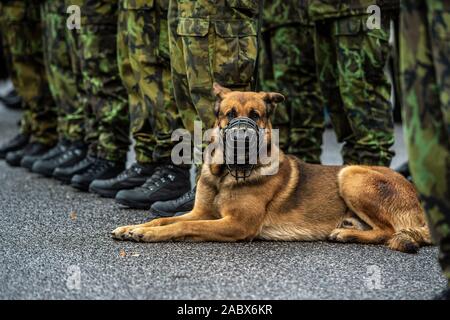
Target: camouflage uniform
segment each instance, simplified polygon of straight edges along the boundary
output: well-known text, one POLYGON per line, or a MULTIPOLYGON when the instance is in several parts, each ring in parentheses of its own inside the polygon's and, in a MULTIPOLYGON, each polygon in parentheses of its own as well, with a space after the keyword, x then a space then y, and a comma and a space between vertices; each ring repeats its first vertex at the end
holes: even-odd
POLYGON ((215 99, 212 93, 212 87, 214 80, 224 86, 239 90, 250 90, 257 52, 257 31, 259 7, 259 0, 171 0, 169 10, 169 31, 171 63, 175 98, 184 126, 192 133, 195 120, 201 120, 205 128, 211 128, 214 122, 215 117, 213 112, 215 99))
POLYGON ((299 157, 305 161, 313 163, 320 163, 322 139, 324 128, 324 118, 323 101, 317 76, 316 69, 314 46, 314 24, 309 20, 307 12, 308 0, 275 0, 264 2, 263 21, 263 35, 260 69, 261 88, 265 91, 274 91, 283 93, 287 99, 285 103, 279 106, 273 117, 274 128, 280 129, 280 145, 286 151, 299 157))
POLYGON ((360 0, 348 2, 335 0, 319 0, 310 2, 309 9, 310 16, 316 23, 316 38, 315 45, 319 76, 322 91, 339 141, 345 143, 343 150, 344 163, 357 163, 389 166, 394 153, 390 149, 394 142, 392 109, 390 101, 391 88, 384 71, 388 56, 390 52, 389 37, 391 14, 391 9, 398 8, 398 0, 360 0), (366 24, 369 17, 367 13, 368 6, 376 4, 381 8, 381 29, 369 29, 366 24))
MULTIPOLYGON (((5 49, 6 49, 3 45, 2 40, 1 29, 0 32, 0 80, 3 80, 8 78, 9 76, 8 63, 9 60, 8 55, 5 49)), ((1 11, 1 2, 0 4, 0 13, 1 11)))
POLYGON ((171 137, 173 131, 181 126, 173 94, 171 78, 167 15, 169 0, 122 0, 119 15, 118 49, 120 74, 123 82, 128 91, 131 124, 130 129, 135 141, 136 161, 141 164, 148 164, 154 162, 167 161, 170 157, 173 144, 171 137))
POLYGON ((89 145, 89 155, 112 161, 125 162, 129 144, 129 122, 127 98, 126 90, 120 79, 117 60, 117 40, 118 0, 65 0, 66 7, 73 5, 79 6, 81 10, 81 26, 80 30, 75 29, 69 32, 69 43, 72 57, 75 64, 73 68, 76 75, 80 77, 82 84, 78 91, 78 100, 84 107, 85 142, 89 145))
POLYGON ((21 122, 21 133, 31 135, 31 141, 49 145, 53 145, 57 139, 56 128, 57 123, 55 103, 52 99, 48 84, 43 60, 42 43, 43 39, 39 1, 20 1, 10 0, 2 2, 0 21, 4 45, 7 49, 12 63, 11 76, 14 86, 24 102, 24 111, 21 122))
POLYGON ((84 136, 84 113, 83 104, 79 102, 77 98, 78 92, 78 85, 80 78, 76 76, 72 68, 72 59, 69 48, 68 37, 69 30, 66 26, 67 13, 64 1, 46 0, 41 6, 43 20, 44 36, 44 61, 46 66, 49 84, 54 99, 57 105, 58 117, 58 129, 60 137, 66 140, 74 142, 83 140, 84 136))
POLYGON ((405 133, 408 144, 410 169, 416 186, 421 196, 434 239, 440 246, 440 262, 446 276, 450 280, 450 73, 450 0, 430 1, 404 0, 402 3, 400 49, 404 113, 405 133))

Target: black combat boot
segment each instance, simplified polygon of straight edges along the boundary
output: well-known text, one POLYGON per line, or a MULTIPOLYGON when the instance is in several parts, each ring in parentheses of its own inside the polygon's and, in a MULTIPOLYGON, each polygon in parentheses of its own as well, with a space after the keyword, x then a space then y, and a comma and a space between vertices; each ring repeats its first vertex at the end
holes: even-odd
POLYGON ((29 140, 29 135, 19 134, 12 139, 8 141, 0 146, 0 159, 4 159, 9 151, 10 152, 16 151, 22 149, 28 144, 29 140))
POLYGON ((122 172, 125 168, 125 163, 121 162, 110 161, 108 160, 97 158, 93 165, 89 169, 83 173, 79 174, 73 176, 71 180, 71 186, 80 190, 84 191, 88 191, 90 185, 94 180, 99 179, 110 179, 116 176, 122 172))
POLYGON ((180 197, 173 200, 165 201, 160 201, 156 202, 151 206, 150 210, 151 218, 155 218, 177 216, 182 215, 189 212, 193 209, 195 200, 196 188, 184 194, 180 197))
POLYGON ((73 166, 78 163, 86 157, 87 151, 87 146, 81 142, 77 142, 70 145, 65 152, 62 153, 55 157, 48 159, 40 159, 34 163, 32 168, 32 172, 38 173, 48 177, 52 176, 56 168, 65 168, 73 166))
POLYGON ((21 166, 30 170, 31 170, 35 162, 39 160, 48 160, 56 157, 60 155, 65 152, 68 148, 69 146, 69 142, 65 140, 61 140, 58 144, 49 150, 45 153, 40 155, 27 155, 22 158, 21 162, 21 166))
POLYGON ((190 176, 188 168, 171 165, 162 165, 156 169, 154 173, 142 186, 129 190, 123 190, 117 193, 115 198, 118 203, 128 207, 140 209, 149 209, 151 205, 157 201, 165 201, 177 198, 188 191, 190 188, 190 176))
POLYGON ((86 157, 75 164, 71 166, 65 167, 58 167, 54 170, 53 175, 53 177, 62 182, 66 183, 70 183, 73 176, 84 173, 85 172, 96 162, 96 158, 91 156, 86 156, 86 157))
POLYGON ((141 186, 145 183, 147 179, 151 177, 155 170, 157 166, 156 164, 152 165, 141 165, 135 162, 131 167, 122 172, 114 178, 105 180, 95 180, 90 184, 89 189, 90 192, 99 194, 101 196, 109 198, 114 198, 120 190, 126 190, 141 186))
POLYGON ((28 144, 22 149, 13 152, 9 152, 6 157, 6 162, 12 166, 20 166, 22 159, 26 156, 31 156, 42 155, 47 152, 50 148, 50 147, 41 143, 34 142, 28 144))

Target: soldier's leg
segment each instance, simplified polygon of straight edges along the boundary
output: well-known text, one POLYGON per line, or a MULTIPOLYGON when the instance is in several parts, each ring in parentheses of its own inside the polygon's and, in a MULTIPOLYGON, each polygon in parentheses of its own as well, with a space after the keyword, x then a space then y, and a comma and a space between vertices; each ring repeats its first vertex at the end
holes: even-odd
MULTIPOLYGON (((64 2, 59 2, 51 0, 47 0, 41 4, 44 27, 44 59, 52 95, 57 105, 58 119, 58 123, 59 143, 36 161, 32 166, 32 171, 47 176, 51 176, 58 167, 65 168, 79 162, 85 156, 86 150, 85 146, 83 142, 84 136, 84 115, 83 105, 78 97, 79 81, 72 67, 72 56, 70 51, 69 40, 70 32, 66 25, 67 14, 64 2)), ((78 55, 74 55, 76 59, 78 55)))
POLYGON ((35 163, 43 159, 52 158, 61 154, 66 148, 68 144, 61 139, 61 109, 60 107, 61 103, 55 81, 55 75, 50 68, 54 58, 54 50, 56 50, 59 45, 58 40, 58 34, 52 31, 55 23, 54 18, 50 13, 50 8, 46 0, 37 7, 40 13, 40 25, 42 33, 42 41, 40 50, 42 50, 43 65, 48 86, 54 106, 55 117, 54 119, 59 140, 57 144, 43 153, 39 153, 31 155, 24 156, 20 165, 31 170, 35 163))
MULTIPOLYGON (((188 78, 188 70, 186 61, 182 31, 179 27, 179 17, 181 14, 179 11, 179 0, 170 0, 169 5, 168 17, 169 35, 169 45, 171 68, 171 75, 173 86, 173 92, 178 112, 180 116, 184 128, 190 132, 193 141, 194 123, 197 122, 202 123, 202 119, 196 109, 190 94, 190 88, 188 78)), ((196 163, 197 171, 197 176, 199 176, 201 165, 196 163)), ((195 148, 192 148, 193 152, 192 153, 196 151, 195 148)), ((192 155, 190 159, 194 159, 192 155)))
MULTIPOLYGON (((194 133, 194 121, 201 121, 200 115, 197 111, 194 103, 190 94, 190 89, 188 79, 188 67, 186 54, 184 46, 183 35, 185 34, 179 25, 179 18, 181 14, 179 11, 179 1, 175 0, 171 0, 168 14, 169 22, 169 34, 171 62, 171 68, 174 90, 174 94, 178 109, 181 115, 184 126, 189 132, 194 133)), ((209 67, 209 59, 204 59, 200 63, 204 63, 206 62, 209 67)), ((208 56, 208 49, 206 45, 204 55, 208 56)), ((196 61, 198 64, 201 57, 197 57, 196 61)), ((209 25, 205 27, 209 30, 209 25)), ((205 39, 205 34, 201 38, 205 39)), ((212 83, 208 87, 212 88, 212 83)))
POLYGON ((20 44, 13 45, 11 51, 14 68, 17 68, 19 75, 19 82, 15 87, 25 102, 29 107, 29 118, 31 123, 32 133, 31 141, 40 143, 49 146, 53 145, 57 139, 56 129, 57 125, 56 111, 56 107, 51 95, 48 83, 45 67, 43 61, 43 37, 39 5, 33 2, 24 2, 27 7, 26 12, 26 19, 23 24, 14 24, 15 28, 11 31, 18 34, 9 36, 14 37, 16 41, 25 41, 23 48, 20 48, 20 44), (23 40, 18 40, 20 36, 23 40))
MULTIPOLYGON (((11 12, 5 4, 0 4, 0 26, 3 32, 1 33, 2 39, 2 43, 6 60, 6 66, 8 69, 9 76, 14 87, 18 85, 19 81, 19 72, 18 68, 13 67, 12 52, 11 52, 13 44, 8 42, 13 39, 7 34, 14 31, 11 24, 17 23, 23 20, 25 13, 25 8, 21 5, 15 10, 11 12)), ((7 151, 14 151, 22 148, 28 141, 27 137, 31 136, 31 119, 29 110, 29 106, 25 104, 22 99, 22 117, 20 121, 20 135, 23 136, 22 142, 15 148, 8 148, 9 141, 5 147, 6 153, 2 151, 2 157, 6 156, 7 151)))
POLYGON ((9 55, 7 51, 8 49, 6 45, 6 42, 5 44, 3 38, 5 31, 4 27, 2 24, 5 18, 3 16, 3 5, 4 4, 0 3, 0 80, 4 80, 10 77, 9 76, 8 63, 11 63, 10 62, 8 58, 9 55))
MULTIPOLYGON (((95 124, 95 119, 88 105, 88 87, 83 78, 83 49, 80 37, 81 35, 81 30, 76 28, 70 29, 66 28, 65 35, 70 58, 71 70, 76 82, 76 93, 70 98, 71 104, 74 107, 72 116, 67 116, 66 120, 69 126, 68 130, 74 137, 80 137, 86 147, 89 147, 90 156, 96 157, 97 153, 97 145, 98 135, 95 124)), ((66 0, 65 3, 66 8, 72 4, 72 0, 66 0)), ((76 3, 81 6, 81 2, 76 3)))
MULTIPOLYGON (((83 79, 82 64, 83 66, 83 48, 80 40, 81 30, 74 28, 65 28, 64 34, 67 46, 69 57, 69 61, 71 66, 67 73, 72 75, 76 83, 75 92, 70 84, 72 82, 67 77, 67 113, 65 117, 65 133, 72 143, 71 147, 61 166, 56 167, 52 173, 53 177, 65 183, 70 183, 72 178, 76 175, 84 173, 88 170, 95 164, 97 153, 97 149, 98 133, 96 125, 96 119, 92 112, 88 104, 88 87, 83 79)), ((74 5, 82 6, 82 0, 65 0, 65 8, 74 5)), ((61 16, 67 19, 66 8, 61 16)))
POLYGON ((185 62, 182 37, 178 33, 178 0, 171 0, 169 4, 168 20, 169 28, 169 44, 171 64, 171 72, 174 94, 175 100, 183 122, 186 128, 193 132, 193 123, 195 120, 199 121, 200 119, 195 111, 195 107, 194 107, 189 94, 189 88, 187 74, 187 67, 185 62))
POLYGON ((129 192, 129 190, 142 185, 151 175, 155 168, 152 157, 156 142, 152 129, 149 124, 149 113, 141 96, 139 86, 139 77, 142 73, 139 67, 133 70, 132 64, 132 60, 139 61, 146 52, 147 47, 143 45, 148 43, 142 40, 142 35, 149 27, 140 22, 144 17, 147 10, 144 9, 144 5, 136 2, 125 1, 121 1, 119 6, 117 42, 118 66, 119 72, 122 82, 128 93, 128 99, 130 122, 130 130, 135 142, 134 146, 136 162, 114 178, 106 180, 102 179, 94 180, 90 185, 89 190, 102 196, 117 199, 121 192, 129 192))
POLYGON ((66 27, 64 34, 66 48, 69 65, 63 67, 63 70, 60 70, 61 74, 59 81, 62 87, 61 91, 66 92, 63 98, 64 118, 62 121, 63 125, 63 133, 66 139, 76 142, 82 142, 85 138, 85 131, 84 112, 86 103, 86 99, 83 95, 83 90, 84 90, 81 79, 81 72, 79 67, 80 63, 78 56, 74 55, 74 51, 72 47, 71 41, 73 31, 69 30, 66 27))
POLYGON ((83 163, 92 163, 76 174, 70 180, 71 186, 87 192, 93 180, 114 178, 124 170, 129 144, 129 122, 127 93, 120 78, 117 59, 117 43, 118 1, 104 1, 100 3, 83 0, 81 4, 81 27, 79 35, 79 47, 83 84, 86 88, 87 104, 85 111, 85 124, 86 140, 89 144, 89 155, 83 163))
MULTIPOLYGON (((205 130, 205 125, 200 114, 197 110, 191 96, 191 91, 188 74, 188 66, 192 63, 186 59, 184 36, 185 33, 180 25, 179 18, 182 14, 180 10, 179 0, 170 0, 169 5, 168 17, 169 33, 169 44, 171 67, 171 74, 173 86, 173 92, 178 112, 180 116, 184 128, 190 132, 191 136, 192 149, 191 159, 195 161, 194 153, 201 156, 201 151, 193 145, 194 123, 201 123, 205 130)), ((197 179, 201 170, 201 164, 195 163, 197 171, 197 179)), ((196 58, 196 64, 205 62, 199 62, 199 58, 196 58)), ((208 122, 212 121, 206 119, 204 115, 203 118, 208 122)), ((190 4, 192 7, 193 3, 191 0, 190 4)), ((206 53, 207 57, 210 54, 206 53)))
MULTIPOLYGON (((216 99, 212 92, 213 83, 216 82, 231 89, 244 91, 250 90, 256 65, 257 47, 257 29, 259 8, 258 1, 254 0, 245 2, 220 0, 215 3, 203 1, 178 1, 178 22, 176 33, 181 38, 182 56, 186 70, 189 97, 187 101, 183 101, 178 97, 177 88, 174 90, 177 103, 184 125, 189 131, 193 133, 194 119, 200 119, 204 129, 211 129, 215 119, 213 110, 216 99)), ((201 147, 195 146, 195 152, 200 151, 201 147)))
POLYGON ((152 31, 146 35, 151 42, 152 50, 147 50, 145 58, 140 60, 138 64, 135 65, 141 72, 139 79, 139 86, 143 101, 149 111, 149 120, 156 140, 156 144, 152 159, 158 162, 170 162, 171 152, 175 142, 170 141, 173 131, 182 127, 182 122, 175 101, 171 77, 171 73, 168 26, 168 1, 162 0, 160 1, 155 1, 154 15, 148 15, 146 25, 153 25, 152 31))
POLYGON ((57 131, 60 136, 60 126, 58 126, 60 119, 60 110, 58 107, 60 104, 58 95, 55 94, 55 85, 54 76, 50 69, 50 62, 52 58, 51 45, 55 45, 56 43, 55 39, 48 38, 55 35, 51 31, 52 26, 54 25, 55 21, 52 21, 53 18, 50 14, 46 1, 43 1, 40 6, 40 10, 42 33, 42 46, 43 62, 47 79, 49 89, 55 104, 55 109, 57 116, 57 131))
MULTIPOLYGON (((7 69, 7 57, 5 53, 5 47, 3 44, 2 38, 2 34, 0 32, 0 80, 4 80, 10 77, 7 69)), ((1 13, 1 9, 0 7, 0 11, 1 13)))
POLYGON ((141 150, 136 152, 141 154, 139 160, 151 170, 151 164, 158 165, 158 169, 153 166, 153 172, 144 185, 130 190, 122 190, 116 196, 116 201, 124 205, 135 208, 149 208, 157 200, 170 200, 181 196, 190 189, 189 174, 189 166, 177 166, 171 163, 171 154, 174 144, 171 140, 172 131, 180 127, 180 122, 172 92, 172 86, 170 76, 170 63, 167 14, 167 1, 154 1, 152 6, 148 4, 146 8, 134 7, 128 10, 128 26, 129 40, 128 47, 131 67, 138 82, 140 103, 143 108, 144 117, 138 122, 134 132, 138 134, 137 138, 141 140, 141 150), (152 139, 156 142, 150 146, 143 141, 147 137, 152 139))
POLYGON ((316 21, 314 43, 317 71, 322 96, 324 100, 324 104, 328 109, 333 127, 337 137, 338 142, 343 142, 348 140, 353 134, 349 121, 343 110, 343 104, 339 89, 339 72, 337 65, 336 39, 333 35, 333 26, 332 21, 328 20, 316 21))
POLYGON ((207 1, 178 1, 178 22, 176 35, 181 38, 182 56, 185 65, 190 99, 186 102, 178 98, 179 89, 175 88, 175 95, 185 125, 188 130, 193 130, 192 115, 197 115, 201 120, 205 128, 211 128, 214 121, 213 107, 215 102, 215 98, 212 93, 212 86, 214 81, 237 90, 250 90, 257 53, 257 29, 258 1, 254 0, 245 2, 220 0, 214 3, 207 1))
POLYGON ((56 29, 59 24, 59 22, 53 11, 52 5, 56 4, 56 2, 44 1, 41 5, 41 15, 43 35, 43 50, 44 64, 48 82, 51 93, 56 106, 57 118, 57 130, 60 138, 62 134, 62 128, 61 124, 62 118, 61 107, 61 93, 58 89, 56 80, 57 74, 52 67, 52 65, 56 64, 56 59, 57 55, 61 50, 61 44, 65 42, 61 42, 61 33, 56 29))
MULTIPOLYGON (((185 1, 171 0, 168 16, 172 75, 174 90, 175 100, 185 128, 193 133, 195 120, 201 120, 204 129, 210 129, 214 122, 214 110, 215 98, 212 91, 214 81, 237 90, 249 90, 256 64, 257 48, 257 18, 259 11, 259 1, 255 0, 245 1, 231 1, 219 0, 214 3, 202 0, 196 1, 185 1)), ((181 211, 185 212, 190 210, 194 202, 194 193, 189 191, 186 195, 172 201, 159 202, 151 207, 173 215, 181 211)))
POLYGON ((144 75, 148 79, 152 79, 156 76, 145 71, 141 68, 148 59, 148 56, 155 52, 150 42, 154 39, 155 35, 154 28, 154 22, 149 20, 155 18, 155 8, 150 8, 146 9, 134 6, 125 1, 126 8, 121 8, 119 15, 119 27, 118 44, 120 67, 120 72, 122 80, 127 89, 129 101, 130 127, 131 133, 135 141, 134 147, 136 155, 136 160, 139 164, 146 165, 153 163, 153 155, 156 143, 156 140, 150 120, 150 111, 149 101, 145 101, 142 97, 140 82, 144 75), (150 28, 152 36, 147 36, 150 28))
POLYGON ((36 159, 47 152, 57 141, 56 125, 57 127, 56 108, 48 86, 47 77, 43 61, 43 54, 42 50, 43 44, 42 23, 40 15, 40 5, 32 1, 11 1, 4 4, 4 14, 11 20, 7 24, 8 33, 6 37, 10 50, 13 67, 17 73, 16 82, 14 86, 24 101, 24 114, 22 120, 23 127, 22 131, 30 130, 31 135, 29 144, 21 149, 7 154, 6 159, 9 164, 13 166, 20 165, 30 169, 36 159))
POLYGON ((314 47, 314 27, 299 24, 281 27, 274 30, 271 43, 275 85, 278 91, 286 95, 287 99, 285 103, 287 108, 290 122, 289 147, 288 152, 297 156, 307 162, 320 163, 322 137, 324 129, 323 100, 320 91, 316 70, 314 47))
POLYGON ((346 143, 343 148, 344 163, 353 163, 389 166, 394 153, 390 149, 394 142, 394 130, 392 109, 390 101, 391 87, 384 71, 390 49, 389 43, 390 17, 384 12, 381 29, 366 29, 367 16, 352 16, 338 19, 334 21, 334 34, 336 38, 337 63, 338 67, 340 95, 342 99, 344 112, 351 126, 353 134, 346 139, 346 143))
MULTIPOLYGON (((88 124, 93 132, 90 139, 96 147, 97 157, 119 163, 125 163, 129 144, 129 139, 128 135, 129 129, 127 94, 119 75, 117 60, 117 48, 116 44, 118 11, 118 6, 117 2, 103 3, 99 6, 86 2, 82 9, 84 16, 79 38, 81 55, 81 65, 84 84, 87 92, 88 106, 86 112, 88 124)), ((92 134, 86 129, 87 135, 92 134)), ((90 153, 94 152, 92 147, 90 153)))
POLYGON ((450 280, 450 192, 449 188, 450 158, 450 120, 449 116, 450 104, 448 96, 450 89, 450 78, 447 71, 449 67, 450 45, 448 41, 450 21, 450 6, 443 7, 441 2, 433 3, 409 0, 403 2, 401 14, 401 27, 402 33, 400 46, 401 68, 404 110, 403 114, 406 139, 408 144, 409 162, 412 175, 426 211, 430 228, 434 239, 440 247, 440 262, 446 277, 450 280))
MULTIPOLYGON (((288 101, 291 99, 289 93, 281 91, 286 89, 278 88, 275 78, 274 61, 272 54, 272 41, 274 34, 274 28, 263 32, 261 42, 259 56, 259 86, 260 90, 268 92, 279 92, 285 94, 288 101)), ((279 130, 279 145, 282 150, 287 153, 288 151, 290 140, 289 133, 290 135, 290 123, 288 106, 286 102, 278 105, 274 113, 271 118, 273 128, 279 130)))
POLYGON ((68 39, 68 30, 66 24, 66 19, 67 15, 65 12, 66 7, 64 3, 47 0, 43 6, 46 13, 45 24, 45 33, 47 53, 46 62, 47 72, 49 76, 49 82, 53 97, 58 106, 58 129, 61 138, 73 142, 82 140, 84 136, 83 129, 83 110, 80 103, 77 99, 77 94, 78 88, 76 75, 73 71, 69 44, 68 39))
POLYGON ((33 2, 11 1, 3 5, 3 10, 7 32, 4 37, 8 45, 14 72, 12 78, 15 87, 21 97, 23 98, 25 107, 22 122, 22 133, 30 133, 32 136, 31 140, 48 146, 53 145, 57 139, 56 130, 56 117, 55 106, 49 90, 45 69, 43 62, 42 41, 42 30, 39 6, 33 2))
MULTIPOLYGON (((11 60, 8 48, 4 45, 1 30, 0 32, 0 81, 4 87, 0 96, 0 102, 7 107, 14 109, 18 109, 22 107, 22 100, 12 84, 11 79, 11 60)), ((0 30, 2 29, 1 16, 1 3, 0 6, 0 30)), ((0 146, 0 158, 2 158, 1 154, 6 150, 0 146)))
MULTIPOLYGON (((16 136, 0 145, 0 159, 5 159, 8 153, 17 151, 24 148, 28 144, 31 133, 31 124, 29 120, 28 113, 24 109, 20 123, 20 128, 19 132, 16 136)), ((12 68, 12 59, 7 35, 8 31, 8 27, 11 23, 13 17, 5 15, 4 4, 0 2, 0 34, 2 45, 2 51, 4 60, 3 63, 4 67, 8 69, 5 71, 8 75, 13 83, 18 83, 16 68, 12 68)), ((24 104, 20 103, 19 106, 24 104)))

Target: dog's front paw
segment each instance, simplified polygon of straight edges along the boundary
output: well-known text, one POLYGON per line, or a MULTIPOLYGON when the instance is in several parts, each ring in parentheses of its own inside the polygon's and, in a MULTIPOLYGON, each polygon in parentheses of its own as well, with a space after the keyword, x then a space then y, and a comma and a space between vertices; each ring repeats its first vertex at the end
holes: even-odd
POLYGON ((117 228, 111 232, 111 236, 115 239, 120 240, 126 240, 130 239, 130 237, 129 232, 132 230, 133 226, 123 226, 117 228))
POLYGON ((340 228, 336 228, 338 229, 334 229, 328 237, 328 240, 336 242, 350 242, 354 239, 353 238, 350 234, 349 230, 340 228))
POLYGON ((156 236, 156 231, 151 227, 144 227, 140 228, 137 228, 133 229, 128 232, 128 237, 133 240, 140 242, 153 242, 157 241, 156 236))

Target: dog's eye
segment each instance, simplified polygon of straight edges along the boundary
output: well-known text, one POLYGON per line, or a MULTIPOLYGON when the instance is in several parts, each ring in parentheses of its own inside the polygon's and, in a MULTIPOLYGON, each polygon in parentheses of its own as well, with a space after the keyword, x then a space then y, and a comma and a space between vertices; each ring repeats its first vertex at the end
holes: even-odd
POLYGON ((236 117, 237 115, 236 111, 237 110, 233 109, 226 114, 226 115, 229 121, 230 121, 236 117))
POLYGON ((255 121, 259 120, 260 116, 259 115, 256 111, 252 110, 249 115, 249 119, 250 118, 254 121, 255 121))

